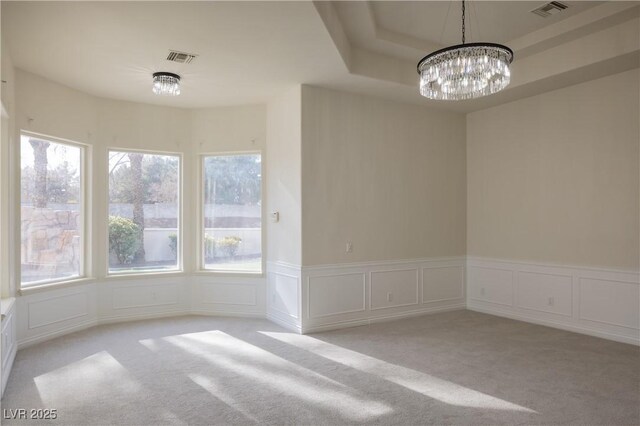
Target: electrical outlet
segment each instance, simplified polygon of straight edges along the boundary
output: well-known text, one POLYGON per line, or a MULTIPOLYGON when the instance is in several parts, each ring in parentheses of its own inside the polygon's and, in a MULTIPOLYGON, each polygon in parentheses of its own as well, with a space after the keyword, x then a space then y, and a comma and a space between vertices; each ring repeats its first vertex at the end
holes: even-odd
POLYGON ((555 297, 549 297, 548 300, 548 305, 550 306, 554 306, 555 303, 554 298, 555 297))
POLYGON ((353 243, 351 241, 347 241, 346 246, 346 253, 352 253, 353 251, 353 243))
POLYGON ((391 293, 387 293, 387 301, 390 302, 393 300, 393 294, 391 293))
POLYGON ((485 289, 483 286, 480 290, 480 293, 483 297, 485 294, 485 289))

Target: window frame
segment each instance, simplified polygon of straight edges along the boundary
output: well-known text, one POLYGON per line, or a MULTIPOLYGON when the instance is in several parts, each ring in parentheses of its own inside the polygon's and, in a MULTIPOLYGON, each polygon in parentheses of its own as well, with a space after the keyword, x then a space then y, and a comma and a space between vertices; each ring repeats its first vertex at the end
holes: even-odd
POLYGON ((197 259, 197 267, 196 274, 221 276, 246 277, 252 277, 256 278, 265 276, 266 267, 265 250, 265 213, 264 192, 265 188, 264 163, 264 153, 260 150, 247 150, 245 151, 227 151, 205 152, 199 154, 197 183, 196 188, 198 192, 197 199, 197 235, 198 247, 196 255, 197 259), (261 250, 261 254, 260 271, 238 271, 223 269, 206 268, 206 262, 204 254, 205 248, 204 233, 205 235, 204 193, 205 158, 209 157, 220 157, 239 156, 242 155, 260 155, 260 167, 261 179, 260 186, 261 218, 260 222, 261 250))
POLYGON ((86 282, 92 280, 92 261, 90 248, 92 239, 91 226, 91 198, 89 189, 92 184, 91 168, 92 146, 86 143, 76 141, 21 129, 20 128, 17 146, 16 171, 17 179, 14 187, 17 191, 15 198, 17 199, 16 208, 17 225, 22 223, 22 172, 21 161, 23 136, 38 138, 61 145, 80 149, 80 193, 82 198, 79 206, 81 235, 80 242, 80 251, 79 274, 76 276, 34 281, 25 285, 22 280, 22 263, 21 259, 22 241, 22 230, 17 230, 15 249, 16 279, 19 292, 30 291, 34 289, 66 286, 76 283, 86 282))
POLYGON ((184 155, 180 152, 113 147, 106 147, 106 172, 105 176, 106 180, 105 190, 105 218, 104 222, 105 242, 105 269, 104 273, 106 278, 111 279, 125 278, 134 276, 143 277, 158 275, 180 275, 184 273, 183 251, 184 241, 184 225, 183 221, 184 213, 183 199, 184 189, 184 155), (177 200, 178 206, 178 228, 176 234, 178 238, 178 243, 176 252, 177 260, 177 264, 175 269, 138 271, 111 272, 109 264, 110 249, 109 244, 109 211, 110 207, 109 184, 109 155, 112 151, 116 152, 137 153, 148 155, 173 156, 178 158, 179 171, 178 176, 179 181, 178 186, 178 196, 177 200))

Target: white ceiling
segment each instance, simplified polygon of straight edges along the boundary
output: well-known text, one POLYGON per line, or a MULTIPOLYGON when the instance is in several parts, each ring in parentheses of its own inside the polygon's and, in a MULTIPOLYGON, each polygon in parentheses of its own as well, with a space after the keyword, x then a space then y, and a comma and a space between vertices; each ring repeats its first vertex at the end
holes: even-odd
POLYGON ((2 1, 2 32, 9 42, 10 53, 16 67, 97 96, 182 107, 201 107, 262 102, 292 83, 320 80, 337 72, 346 72, 344 67, 311 3, 295 2, 279 3, 253 2, 8 2, 2 1), (182 94, 176 98, 159 97, 151 93, 151 74, 157 71, 170 71, 182 75, 182 94), (170 48, 200 55, 190 64, 177 64, 165 60, 170 48))
MULTIPOLYGON (((571 68, 554 67, 558 56, 522 60, 525 56, 570 46, 570 42, 629 20, 638 20, 638 3, 568 2, 570 9, 546 20, 528 12, 544 2, 513 1, 487 2, 477 0, 468 2, 467 24, 469 40, 511 43, 516 53, 514 72, 518 70, 518 58, 526 65, 503 96, 455 103, 428 101, 417 94, 416 60, 440 44, 458 44, 460 35, 460 3, 444 1, 334 2, 116 2, 58 2, 2 1, 2 35, 16 67, 93 95, 124 100, 191 108, 266 102, 292 84, 311 84, 458 111, 467 111, 526 96, 636 66, 639 47, 633 46, 614 58, 582 57, 571 68), (176 72, 184 78, 180 97, 158 97, 151 93, 151 74, 156 71, 176 72), (200 55, 192 64, 177 64, 164 60, 170 48, 200 55)), ((603 43, 596 45, 603 51, 613 51, 603 43)))

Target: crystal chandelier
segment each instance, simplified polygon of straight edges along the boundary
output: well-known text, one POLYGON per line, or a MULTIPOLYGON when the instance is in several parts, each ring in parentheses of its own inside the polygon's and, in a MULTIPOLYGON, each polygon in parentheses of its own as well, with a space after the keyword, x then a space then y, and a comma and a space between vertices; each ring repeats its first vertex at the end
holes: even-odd
POLYGON ((180 81, 181 77, 177 74, 166 72, 157 72, 153 74, 153 93, 159 95, 176 96, 180 94, 180 81))
POLYGON ((462 0, 462 44, 452 46, 438 50, 426 56, 418 63, 417 68, 420 78, 420 94, 430 99, 443 100, 463 100, 476 98, 496 93, 507 87, 510 82, 510 71, 509 66, 513 59, 513 51, 506 46, 493 43, 465 43, 465 1, 462 0))

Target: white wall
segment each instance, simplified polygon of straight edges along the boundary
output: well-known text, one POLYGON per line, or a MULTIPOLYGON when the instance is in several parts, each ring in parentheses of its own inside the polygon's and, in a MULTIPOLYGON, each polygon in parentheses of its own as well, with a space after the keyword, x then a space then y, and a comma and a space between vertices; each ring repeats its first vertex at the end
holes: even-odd
POLYGON ((267 315, 273 320, 297 330, 301 329, 300 267, 302 259, 301 196, 301 118, 301 86, 294 86, 269 103, 267 109, 267 119, 266 192, 265 197, 267 214, 279 211, 279 222, 273 222, 267 217, 267 315))
MULTIPOLYGON (((87 281, 67 287, 55 287, 26 291, 18 299, 18 339, 21 346, 49 338, 53 336, 100 323, 139 318, 191 313, 264 316, 266 303, 266 280, 260 276, 232 276, 200 272, 197 249, 199 186, 192 183, 197 182, 200 153, 251 151, 264 152, 266 137, 266 107, 253 105, 201 110, 190 110, 132 103, 94 97, 20 70, 16 70, 16 126, 14 137, 18 140, 20 129, 84 143, 91 147, 90 174, 93 178, 89 199, 91 221, 89 245, 92 260, 87 281), (107 152, 109 148, 136 149, 177 153, 183 156, 183 191, 182 232, 184 266, 181 272, 159 275, 107 276, 107 152)), ((16 216, 19 211, 19 201, 16 192, 13 197, 16 216)), ((18 179, 20 171, 16 169, 12 179, 18 179)), ((14 149, 14 163, 20 157, 14 149)))
POLYGON ((266 116, 267 112, 266 105, 246 105, 192 110, 191 140, 195 151, 205 153, 214 153, 254 151, 264 151, 266 144, 266 116))
MULTIPOLYGON (((95 98, 17 69, 16 129, 28 130, 87 143, 93 147, 95 207, 92 216, 95 231, 91 244, 94 261, 91 280, 85 284, 30 293, 18 299, 18 337, 23 345, 102 322, 187 313, 264 316, 303 332, 464 307, 466 278, 469 284, 469 307, 628 341, 636 341, 637 264, 623 250, 637 250, 637 226, 629 223, 630 216, 638 217, 638 104, 627 87, 637 88, 638 70, 472 114, 466 117, 382 100, 306 86, 295 86, 267 105, 219 108, 191 111, 95 98), (262 151, 265 158, 265 211, 280 211, 280 223, 267 221, 268 289, 264 278, 199 274, 195 239, 198 231, 197 184, 184 187, 184 272, 163 276, 105 277, 106 247, 106 215, 106 149, 112 147, 160 150, 183 153, 185 180, 196 183, 200 153, 262 151), (513 200, 538 200, 571 208, 561 197, 571 189, 579 189, 586 211, 570 210, 578 223, 593 224, 592 238, 567 248, 565 238, 554 240, 567 256, 583 256, 580 265, 599 265, 628 270, 541 269, 505 261, 512 258, 571 263, 571 257, 535 258, 534 235, 519 247, 510 238, 523 230, 506 225, 535 216, 543 226, 554 224, 512 205, 513 200), (599 237, 620 256, 600 253, 592 240, 599 237), (466 243, 473 257, 500 257, 497 263, 473 258, 465 271, 466 243), (354 242, 354 253, 344 253, 346 239, 354 242), (526 186, 546 181, 543 192, 526 186), (583 173, 576 182, 569 171, 583 173), (564 137, 546 129, 549 124, 564 137), (611 210, 600 209, 603 199, 611 210), (590 123, 579 121, 585 113, 590 123), (531 119, 539 124, 530 130, 531 119), (465 144, 465 124, 469 131, 465 144)), ((572 229, 564 211, 554 212, 568 227, 559 235, 572 229)), ((555 237, 547 228, 541 233, 555 237)))
POLYGON ((640 71, 636 69, 473 113, 467 116, 468 240, 467 288, 468 308, 636 344, 640 343, 640 285, 638 272, 640 252, 640 173, 639 169, 640 119, 640 71))
POLYGON ((289 263, 295 265, 300 265, 302 260, 301 251, 301 137, 301 86, 296 86, 288 90, 280 96, 269 103, 267 117, 267 131, 268 145, 266 163, 266 176, 267 184, 266 201, 268 212, 278 211, 281 219, 276 223, 269 221, 267 225, 268 247, 268 261, 289 263))
MULTIPOLYGON (((11 165, 10 156, 10 149, 15 133, 15 72, 12 60, 6 45, 6 40, 2 39, 0 63, 0 74, 2 82, 0 88, 1 111, 0 136, 0 199, 6 200, 10 197, 9 177, 11 165)), ((10 208, 9 203, 1 202, 0 208, 0 297, 7 297, 13 294, 13 289, 10 285, 11 279, 11 272, 8 267, 9 263, 9 242, 12 231, 9 225, 10 208)))
POLYGON ((466 239, 465 115, 436 111, 420 107, 314 87, 303 86, 302 203, 303 266, 312 265, 427 258, 464 255, 466 239), (346 253, 346 241, 353 241, 353 253, 346 253))

